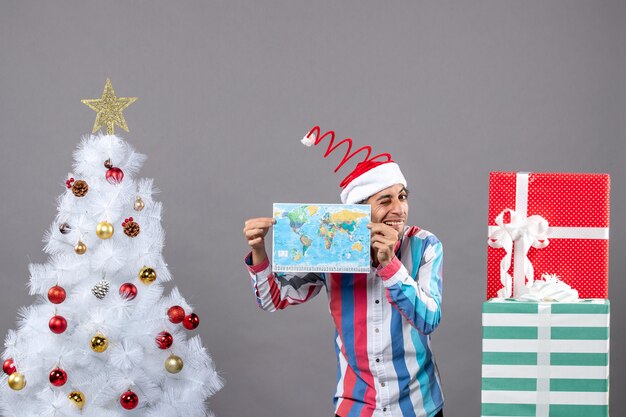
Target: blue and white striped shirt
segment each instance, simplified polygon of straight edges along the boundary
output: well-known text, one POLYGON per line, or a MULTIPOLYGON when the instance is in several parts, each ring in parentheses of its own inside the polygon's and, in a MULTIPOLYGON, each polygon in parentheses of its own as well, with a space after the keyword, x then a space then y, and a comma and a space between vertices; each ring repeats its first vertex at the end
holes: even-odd
POLYGON ((334 401, 336 414, 342 417, 433 417, 443 406, 443 398, 439 376, 430 345, 430 333, 439 325, 441 314, 442 273, 442 245, 434 235, 420 228, 407 226, 395 250, 396 257, 384 268, 371 268, 370 273, 352 274, 341 273, 273 274, 269 260, 253 267, 250 254, 246 260, 259 306, 264 310, 273 311, 305 302, 325 288, 329 297, 329 308, 336 327, 335 348, 338 365, 338 382, 334 401))

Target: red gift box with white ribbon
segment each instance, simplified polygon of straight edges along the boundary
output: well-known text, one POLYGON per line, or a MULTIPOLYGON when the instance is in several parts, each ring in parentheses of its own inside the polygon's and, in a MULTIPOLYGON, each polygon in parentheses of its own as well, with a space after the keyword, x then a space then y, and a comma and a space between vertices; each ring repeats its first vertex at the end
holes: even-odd
POLYGON ((490 173, 487 299, 498 297, 504 298, 517 297, 527 292, 533 281, 541 278, 543 274, 554 274, 579 292, 579 298, 608 298, 609 212, 610 176, 605 174, 541 173, 513 172, 494 172, 490 173))

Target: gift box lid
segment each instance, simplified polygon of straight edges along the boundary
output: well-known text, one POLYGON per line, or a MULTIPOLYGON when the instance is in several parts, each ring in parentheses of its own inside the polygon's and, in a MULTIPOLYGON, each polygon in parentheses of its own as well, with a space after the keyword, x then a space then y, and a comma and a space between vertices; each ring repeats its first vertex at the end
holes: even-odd
MULTIPOLYGON (((513 277, 524 276, 522 264, 531 261, 533 268, 533 280, 539 279, 544 273, 555 274, 578 291, 581 298, 608 298, 608 267, 609 243, 608 236, 610 212, 610 176, 606 174, 582 173, 538 173, 516 172, 491 172, 490 177, 488 221, 490 238, 497 229, 497 217, 501 216, 505 223, 509 223, 513 214, 519 218, 527 219, 531 216, 539 216, 548 223, 546 246, 529 248, 526 259, 520 260, 520 268, 516 271, 516 256, 512 252, 509 259, 510 267, 506 272, 513 277)), ((505 281, 502 261, 506 255, 503 248, 488 247, 487 298, 497 297, 505 281)), ((513 287, 521 285, 513 278, 513 287)), ((504 298, 512 296, 505 290, 504 298)))

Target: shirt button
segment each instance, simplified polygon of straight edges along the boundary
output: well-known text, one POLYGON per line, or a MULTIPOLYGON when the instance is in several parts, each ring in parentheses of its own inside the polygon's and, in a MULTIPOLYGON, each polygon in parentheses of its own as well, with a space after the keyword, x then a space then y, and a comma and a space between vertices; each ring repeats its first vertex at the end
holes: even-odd
POLYGON ((379 329, 377 328, 373 329, 375 330, 375 333, 379 333, 379 329))
POLYGON ((385 387, 385 382, 381 382, 381 386, 384 387, 385 387))
POLYGON ((378 304, 380 303, 380 300, 375 300, 375 303, 378 304))
POLYGON ((386 412, 387 408, 385 407, 381 410, 384 412, 386 412))
POLYGON ((381 361, 380 360, 379 358, 375 358, 377 359, 375 360, 377 363, 381 361))

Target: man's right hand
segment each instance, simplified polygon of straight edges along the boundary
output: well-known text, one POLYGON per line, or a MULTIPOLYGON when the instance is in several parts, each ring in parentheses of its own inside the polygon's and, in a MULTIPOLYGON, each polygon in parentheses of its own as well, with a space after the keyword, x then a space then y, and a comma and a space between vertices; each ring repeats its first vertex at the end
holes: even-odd
POLYGON ((272 218, 254 218, 246 221, 243 230, 243 234, 252 250, 252 256, 253 266, 264 262, 267 258, 265 247, 264 237, 268 234, 269 228, 275 224, 275 220, 272 218))

